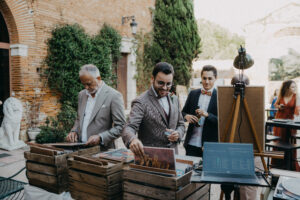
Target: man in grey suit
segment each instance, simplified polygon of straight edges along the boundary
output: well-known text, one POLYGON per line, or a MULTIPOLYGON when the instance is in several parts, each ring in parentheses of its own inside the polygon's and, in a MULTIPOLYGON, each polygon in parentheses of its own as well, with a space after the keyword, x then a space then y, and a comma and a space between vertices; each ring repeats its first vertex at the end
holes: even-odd
POLYGON ((79 141, 84 142, 88 145, 96 145, 100 144, 101 150, 106 150, 109 148, 115 148, 114 140, 120 136, 125 122, 123 97, 119 92, 105 84, 101 79, 100 73, 97 67, 91 64, 89 64, 81 67, 79 74, 81 82, 84 85, 85 89, 80 92, 78 96, 78 107, 77 118, 71 132, 67 135, 66 140, 70 142, 75 142, 79 141))
POLYGON ((126 146, 130 148, 135 155, 142 156, 144 155, 143 149, 143 145, 147 146, 162 147, 171 147, 177 149, 177 143, 180 141, 184 134, 184 122, 180 110, 179 102, 176 96, 170 96, 169 92, 172 85, 174 73, 173 66, 165 62, 160 62, 154 67, 151 80, 152 84, 151 88, 133 101, 129 119, 122 132, 122 138, 126 146), (138 133, 138 136, 135 134, 138 133))

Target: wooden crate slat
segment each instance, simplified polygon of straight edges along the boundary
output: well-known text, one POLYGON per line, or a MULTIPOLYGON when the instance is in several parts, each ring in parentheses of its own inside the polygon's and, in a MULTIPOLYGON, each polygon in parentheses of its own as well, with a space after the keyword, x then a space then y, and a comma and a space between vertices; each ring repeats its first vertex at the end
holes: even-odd
POLYGON ((26 151, 25 153, 24 151, 24 155, 25 159, 30 160, 36 162, 52 165, 53 165, 57 164, 55 162, 55 158, 50 156, 40 155, 41 154, 30 153, 29 151, 26 151))
POLYGON ((176 186, 176 179, 171 177, 167 177, 154 174, 150 174, 145 172, 136 171, 136 170, 125 169, 123 172, 123 179, 126 180, 136 181, 138 182, 151 184, 153 185, 171 189, 173 190, 177 190, 178 189, 176 186))
POLYGON ((89 147, 91 148, 82 149, 78 150, 77 155, 81 156, 82 155, 86 155, 99 153, 100 151, 100 147, 98 144, 97 146, 89 147))
POLYGON ((109 175, 107 176, 102 176, 95 174, 85 172, 70 168, 68 171, 71 179, 86 183, 93 185, 100 185, 104 187, 107 186, 113 185, 122 181, 122 171, 117 172, 109 175))
POLYGON ((55 176, 63 173, 67 173, 67 167, 65 166, 57 166, 42 164, 30 161, 27 161, 26 164, 26 169, 30 171, 35 171, 44 174, 53 175, 55 176))
POLYGON ((206 194, 202 196, 198 196, 196 195, 192 197, 194 198, 189 198, 189 197, 185 200, 209 200, 210 198, 209 197, 209 193, 206 194))
POLYGON ((179 187, 182 187, 190 183, 190 179, 192 174, 192 171, 189 172, 178 178, 177 177, 176 185, 177 190, 179 187))
POLYGON ((70 192, 73 199, 78 200, 104 200, 106 199, 98 196, 96 196, 86 193, 74 190, 71 190, 70 192))
POLYGON ((58 186, 66 184, 68 180, 68 175, 66 174, 64 174, 56 176, 41 174, 36 172, 30 171, 27 170, 26 172, 28 179, 33 179, 38 180, 42 182, 48 183, 50 185, 56 185, 58 186))
POLYGON ((192 194, 185 199, 188 200, 197 200, 199 199, 204 200, 209 199, 209 195, 210 195, 209 191, 210 187, 209 184, 207 184, 205 185, 192 194))
POLYGON ((176 193, 176 200, 182 200, 199 189, 200 188, 204 186, 204 184, 202 183, 191 183, 187 185, 178 191, 176 193))
POLYGON ((103 187, 107 187, 108 185, 106 178, 89 174, 75 170, 70 169, 68 170, 69 176, 69 178, 77 181, 89 184, 103 187))
POLYGON ((118 183, 122 183, 123 179, 123 173, 124 172, 121 171, 117 172, 107 176, 106 178, 107 178, 108 185, 112 185, 118 183))
POLYGON ((52 156, 58 155, 58 152, 57 151, 52 149, 44 148, 37 146, 30 146, 30 152, 33 153, 45 155, 52 156))
POLYGON ((50 156, 33 153, 29 153, 31 152, 27 151, 25 152, 24 153, 24 157, 28 160, 36 162, 50 165, 61 166, 67 166, 67 154, 55 156, 50 156))
POLYGON ((175 199, 175 192, 170 190, 152 187, 144 185, 142 185, 134 183, 128 181, 124 181, 123 184, 124 188, 123 186, 124 193, 125 192, 133 193, 139 195, 156 199, 175 199))
POLYGON ((122 187, 121 183, 110 186, 108 188, 96 187, 98 186, 88 184, 70 179, 69 178, 69 183, 70 191, 72 191, 76 190, 88 193, 93 195, 107 198, 108 196, 116 194, 122 191, 122 187))
MULTIPOLYGON (((199 184, 195 187, 197 188, 195 192, 189 196, 189 193, 185 194, 185 196, 178 196, 174 197, 174 200, 179 200, 179 198, 182 198, 186 200, 200 200, 198 199, 204 200, 208 200, 209 198, 209 185, 199 184), (188 197, 186 197, 187 195, 188 197)), ((124 191, 123 195, 123 199, 126 200, 155 200, 155 199, 148 196, 142 196, 139 194, 134 193, 130 193, 126 191, 124 191)), ((183 192, 188 192, 185 190, 183 190, 183 192)), ((162 198, 155 198, 158 199, 164 199, 162 198)), ((149 189, 152 191, 154 190, 149 189)))
POLYGON ((71 179, 97 186, 97 185, 105 187, 108 186, 118 183, 120 183, 122 180, 122 172, 120 171, 110 175, 106 176, 101 176, 94 174, 88 173, 81 171, 73 169, 69 169, 68 172, 69 172, 69 176, 71 179))
POLYGON ((156 199, 148 198, 149 197, 144 197, 134 194, 126 192, 124 192, 123 195, 123 200, 154 200, 156 199))
POLYGON ((81 162, 73 159, 74 158, 70 158, 68 161, 69 168, 88 172, 93 173, 100 175, 108 175, 116 172, 121 171, 122 167, 122 163, 115 164, 111 163, 108 163, 108 165, 102 166, 92 164, 88 163, 81 162))
POLYGON ((65 191, 67 191, 68 186, 67 184, 57 187, 41 181, 33 179, 28 179, 30 185, 31 185, 47 190, 47 191, 59 194, 65 191))
POLYGON ((70 191, 72 198, 76 200, 121 200, 122 198, 122 193, 114 195, 111 196, 106 198, 104 197, 95 196, 84 192, 79 191, 75 191, 73 190, 71 191, 70 191))

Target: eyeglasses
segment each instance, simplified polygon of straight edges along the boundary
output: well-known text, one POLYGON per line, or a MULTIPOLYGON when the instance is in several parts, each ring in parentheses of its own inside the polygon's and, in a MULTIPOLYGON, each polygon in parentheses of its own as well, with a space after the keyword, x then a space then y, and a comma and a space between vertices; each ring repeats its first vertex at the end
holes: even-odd
POLYGON ((172 86, 172 82, 164 83, 166 82, 161 81, 157 81, 157 85, 158 83, 159 87, 163 87, 166 86, 167 88, 171 88, 172 86))

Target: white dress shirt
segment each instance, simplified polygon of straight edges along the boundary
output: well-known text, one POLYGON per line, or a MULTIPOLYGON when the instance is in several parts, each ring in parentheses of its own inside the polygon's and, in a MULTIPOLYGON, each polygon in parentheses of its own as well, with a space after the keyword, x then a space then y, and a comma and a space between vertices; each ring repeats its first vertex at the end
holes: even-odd
MULTIPOLYGON (((169 109, 170 107, 167 96, 165 96, 158 99, 158 100, 160 104, 164 110, 167 115, 169 115, 169 109)), ((156 97, 158 97, 158 95, 155 90, 152 84, 152 89, 156 97)))
POLYGON ((86 93, 88 97, 84 114, 82 130, 82 136, 81 138, 82 142, 87 142, 88 138, 87 137, 87 128, 89 124, 90 118, 94 108, 96 101, 97 97, 102 89, 103 83, 102 81, 101 85, 95 94, 95 97, 92 97, 90 93, 86 90, 86 93))
MULTIPOLYGON (((194 126, 193 133, 189 142, 189 146, 190 145, 198 147, 202 147, 202 138, 203 126, 205 121, 205 117, 203 116, 202 115, 198 122, 198 124, 201 126, 199 127, 194 126)), ((208 107, 211 99, 211 96, 207 95, 201 94, 199 98, 198 103, 199 108, 207 112, 208 107)), ((212 94, 213 90, 213 88, 209 89, 211 90, 207 90, 212 94)), ((205 89, 200 89, 203 90, 205 89)))

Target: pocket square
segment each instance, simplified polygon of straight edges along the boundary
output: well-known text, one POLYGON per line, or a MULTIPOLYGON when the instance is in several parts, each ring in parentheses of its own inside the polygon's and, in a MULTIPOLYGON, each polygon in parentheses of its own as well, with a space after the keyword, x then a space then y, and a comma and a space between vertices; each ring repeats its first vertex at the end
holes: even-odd
POLYGON ((102 105, 101 109, 102 108, 106 108, 106 105, 102 105))

